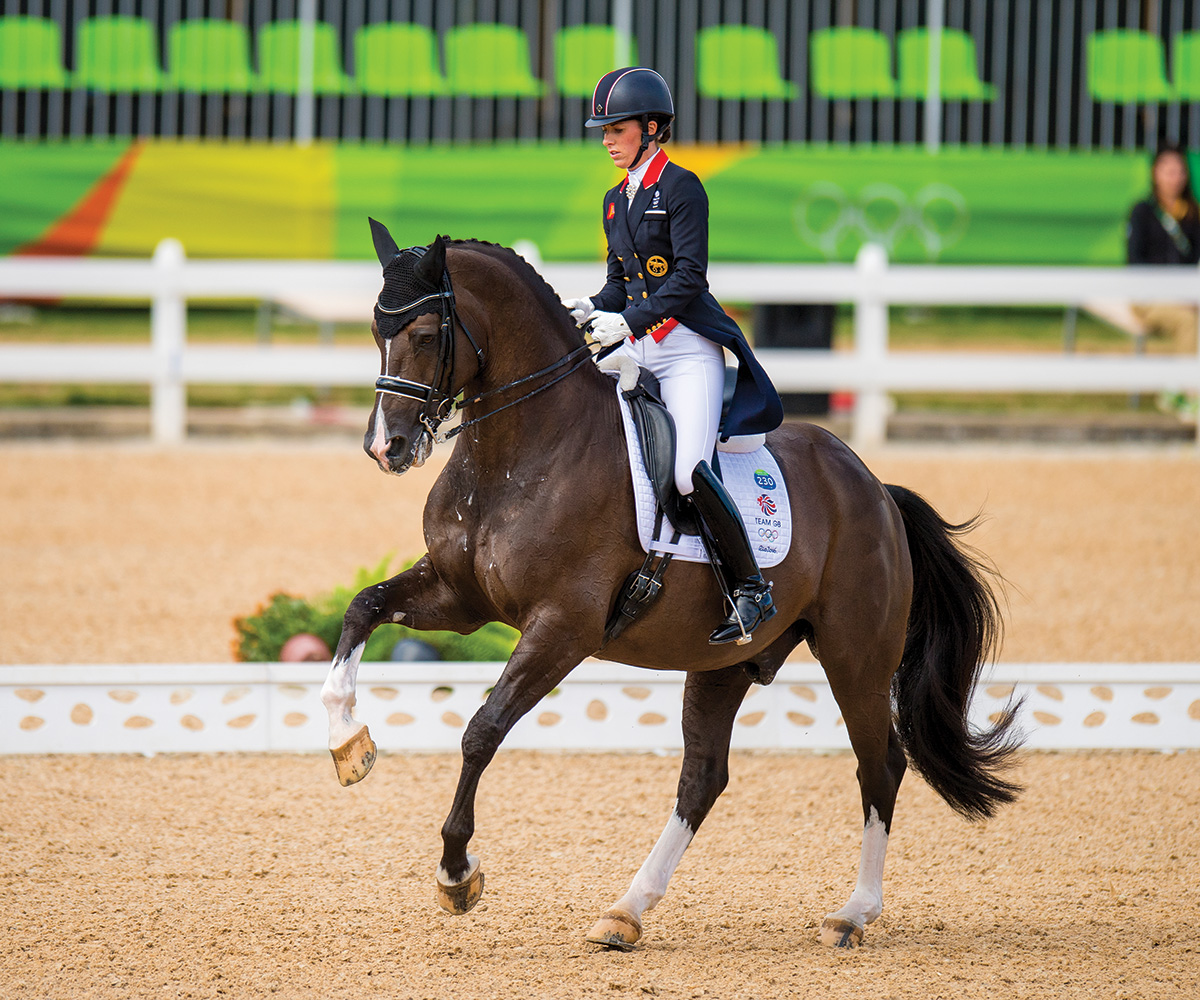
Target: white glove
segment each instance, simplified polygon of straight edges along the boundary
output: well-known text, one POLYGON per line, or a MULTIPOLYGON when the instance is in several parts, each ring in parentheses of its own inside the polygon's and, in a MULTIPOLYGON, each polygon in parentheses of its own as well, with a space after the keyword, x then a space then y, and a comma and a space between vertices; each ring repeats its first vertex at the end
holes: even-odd
POLYGON ((573 298, 562 300, 563 307, 567 308, 578 327, 582 327, 595 311, 594 306, 590 298, 573 298))
POLYGON ((631 329, 620 313, 596 311, 592 315, 591 335, 594 341, 605 347, 618 343, 625 338, 633 335, 631 329))

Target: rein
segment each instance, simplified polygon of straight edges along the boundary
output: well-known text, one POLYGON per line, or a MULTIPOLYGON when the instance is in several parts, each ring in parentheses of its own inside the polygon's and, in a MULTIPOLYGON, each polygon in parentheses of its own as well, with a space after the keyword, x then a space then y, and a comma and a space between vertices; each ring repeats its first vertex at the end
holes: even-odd
MULTIPOLYGON (((387 315, 398 315, 434 299, 442 300, 438 363, 433 381, 428 384, 382 374, 375 382, 376 393, 389 394, 422 401, 424 405, 418 418, 435 443, 442 443, 471 427, 550 388, 576 371, 591 359, 599 360, 617 348, 617 343, 593 353, 591 343, 582 345, 540 370, 459 401, 454 400, 453 377, 455 363, 454 325, 461 327, 476 354, 481 372, 485 363, 485 355, 458 314, 449 269, 444 269, 441 290, 422 297, 397 308, 385 308, 377 302, 376 309, 387 315), (571 367, 546 383, 504 404, 443 432, 439 426, 457 411, 550 374, 567 365, 571 367), (446 388, 439 387, 444 381, 446 388)), ((420 257, 424 247, 412 247, 401 252, 420 257)))

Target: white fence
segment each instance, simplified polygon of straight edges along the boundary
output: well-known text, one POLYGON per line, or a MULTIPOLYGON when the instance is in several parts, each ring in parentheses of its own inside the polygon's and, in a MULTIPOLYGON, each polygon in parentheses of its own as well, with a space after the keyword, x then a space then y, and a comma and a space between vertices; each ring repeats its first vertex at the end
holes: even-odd
MULTIPOLYGON (((865 246, 854 265, 713 264, 709 276, 713 293, 722 301, 759 303, 852 302, 855 310, 854 349, 849 352, 773 349, 756 352, 782 392, 843 390, 855 393, 852 441, 859 446, 880 443, 886 435, 887 393, 901 391, 1139 392, 1200 391, 1200 356, 1154 356, 892 352, 887 344, 889 304, 973 304, 1006 305, 1073 304, 1098 299, 1200 303, 1200 270, 1163 268, 892 266, 879 246, 865 246)), ((185 307, 190 300, 233 298, 326 303, 333 313, 361 316, 365 328, 381 282, 377 264, 356 262, 188 260, 179 242, 164 239, 151 260, 0 258, 0 298, 63 296, 151 300, 151 340, 147 346, 49 345, 0 345, 0 382, 145 382, 152 386, 152 435, 161 444, 182 441, 186 426, 187 384, 272 384, 371 385, 379 367, 375 348, 227 347, 187 344, 185 307)), ((603 264, 540 264, 545 278, 564 295, 591 294, 604 283, 603 264)))
MULTIPOLYGON (((326 715, 318 694, 328 668, 323 664, 245 664, 0 666, 0 754, 321 751, 326 747, 326 715)), ((1019 722, 1032 749, 1109 748, 1200 749, 1200 663, 1139 664, 999 664, 976 692, 971 717, 981 727, 1016 694, 1026 699, 1019 722)), ((595 750, 679 749, 684 674, 587 661, 517 724, 504 745, 511 748, 595 750)), ((384 750, 457 750, 464 727, 504 668, 502 663, 367 664, 359 670, 357 714, 384 750)), ((738 748, 848 749, 845 727, 820 666, 791 662, 769 687, 752 687, 738 713, 732 744, 738 748)))

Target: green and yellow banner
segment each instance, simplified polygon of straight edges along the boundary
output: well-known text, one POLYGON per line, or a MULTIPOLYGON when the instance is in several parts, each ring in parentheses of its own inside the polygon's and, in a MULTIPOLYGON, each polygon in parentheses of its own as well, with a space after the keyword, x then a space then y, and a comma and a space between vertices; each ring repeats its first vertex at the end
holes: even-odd
MULTIPOLYGON (((367 215, 383 220, 402 245, 428 244, 437 233, 500 242, 533 241, 546 260, 592 260, 602 257, 601 196, 619 177, 598 143, 536 143, 403 147, 319 143, 306 147, 270 143, 157 139, 120 142, 0 143, 0 253, 148 256, 161 238, 176 237, 194 257, 314 258, 372 258, 367 215)), ((950 149, 931 155, 918 147, 670 146, 670 157, 701 176, 710 198, 710 255, 713 260, 783 262, 849 261, 867 240, 884 244, 893 259, 904 262, 1122 264, 1127 211, 1148 187, 1148 158, 1142 154, 950 149)))

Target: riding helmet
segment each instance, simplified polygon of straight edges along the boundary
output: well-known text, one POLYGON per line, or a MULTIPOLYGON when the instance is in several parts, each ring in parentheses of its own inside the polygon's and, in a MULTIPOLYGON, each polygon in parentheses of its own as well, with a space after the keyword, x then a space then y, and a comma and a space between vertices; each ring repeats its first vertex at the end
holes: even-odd
POLYGON ((669 120, 674 117, 672 96, 665 80, 654 70, 644 67, 625 67, 608 72, 597 84, 593 96, 591 108, 592 113, 585 123, 585 127, 597 127, 633 118, 665 117, 669 120))

